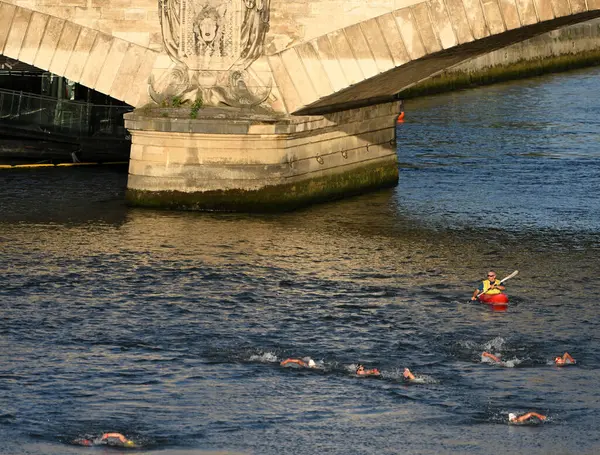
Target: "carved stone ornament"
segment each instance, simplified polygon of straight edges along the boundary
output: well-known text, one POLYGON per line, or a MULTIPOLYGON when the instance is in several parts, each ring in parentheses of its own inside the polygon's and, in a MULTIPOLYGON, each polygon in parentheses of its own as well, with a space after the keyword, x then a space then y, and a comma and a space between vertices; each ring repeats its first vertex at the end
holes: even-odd
POLYGON ((250 64, 262 55, 265 37, 269 27, 269 16, 270 0, 158 0, 159 14, 164 46, 174 65, 157 80, 151 75, 149 82, 149 92, 153 100, 159 104, 167 97, 179 96, 185 101, 201 95, 204 103, 208 105, 223 104, 238 107, 257 106, 267 99, 271 90, 271 81, 265 84, 247 70, 250 64))

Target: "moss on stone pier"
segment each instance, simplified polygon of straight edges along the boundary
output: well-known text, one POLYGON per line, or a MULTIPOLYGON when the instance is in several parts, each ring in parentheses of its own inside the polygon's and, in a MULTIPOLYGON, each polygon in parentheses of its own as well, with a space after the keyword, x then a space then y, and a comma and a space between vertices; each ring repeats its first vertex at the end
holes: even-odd
POLYGON ((151 191, 127 189, 126 198, 130 205, 153 208, 184 210, 246 212, 280 212, 292 210, 315 203, 329 201, 367 192, 382 188, 395 186, 398 181, 398 168, 395 160, 391 160, 368 165, 342 173, 328 176, 316 177, 292 183, 269 186, 256 191, 238 190, 195 192, 190 193, 175 191, 151 191))
POLYGON ((600 49, 581 53, 542 58, 531 60, 524 60, 513 64, 497 66, 481 70, 465 72, 460 71, 443 73, 442 75, 434 77, 398 94, 399 98, 405 99, 462 89, 486 85, 509 80, 516 80, 539 75, 593 66, 600 65, 600 49))

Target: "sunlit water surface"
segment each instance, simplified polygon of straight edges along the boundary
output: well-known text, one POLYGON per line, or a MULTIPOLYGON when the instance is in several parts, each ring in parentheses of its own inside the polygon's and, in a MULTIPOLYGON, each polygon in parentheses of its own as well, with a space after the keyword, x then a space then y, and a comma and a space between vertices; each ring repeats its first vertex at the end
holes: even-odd
POLYGON ((142 446, 134 453, 191 453, 480 454, 512 453, 575 454, 600 452, 599 299, 600 166, 600 101, 600 68, 406 101, 407 118, 397 131, 401 181, 397 188, 282 215, 246 215, 164 212, 126 208, 123 201, 127 169, 103 168, 16 170, 0 172, 0 241, 3 260, 0 293, 0 452, 8 454, 62 454, 99 452, 71 444, 75 438, 113 430, 123 432, 142 446), (490 267, 502 277, 518 269, 519 275, 506 283, 511 302, 506 312, 468 301, 474 287, 490 267), (507 426, 507 412, 537 411, 549 416, 548 423, 532 426, 507 426), (290 356, 315 358, 321 369, 280 368, 279 361, 290 356), (351 372, 358 362, 381 369, 382 379, 358 378, 351 372), (550 360, 567 350, 577 359, 577 366, 559 369, 550 360), (401 380, 404 366, 427 377, 423 384, 406 384, 401 380), (497 366, 480 360, 484 349, 501 355, 507 363, 497 366))

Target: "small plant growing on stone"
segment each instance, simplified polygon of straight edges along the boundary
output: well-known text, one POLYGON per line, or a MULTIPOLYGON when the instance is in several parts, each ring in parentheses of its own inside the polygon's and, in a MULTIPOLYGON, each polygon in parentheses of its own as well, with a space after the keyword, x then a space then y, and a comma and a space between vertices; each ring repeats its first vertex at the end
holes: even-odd
POLYGON ((202 108, 203 104, 202 97, 198 97, 194 102, 191 107, 190 116, 192 119, 196 119, 198 114, 198 111, 202 108))
POLYGON ((176 108, 180 107, 183 103, 183 101, 181 97, 180 96, 176 96, 172 98, 172 107, 176 108))
POLYGON ((161 102, 160 106, 166 108, 177 108, 182 106, 184 102, 182 98, 179 96, 174 96, 172 97, 170 96, 166 98, 161 102))

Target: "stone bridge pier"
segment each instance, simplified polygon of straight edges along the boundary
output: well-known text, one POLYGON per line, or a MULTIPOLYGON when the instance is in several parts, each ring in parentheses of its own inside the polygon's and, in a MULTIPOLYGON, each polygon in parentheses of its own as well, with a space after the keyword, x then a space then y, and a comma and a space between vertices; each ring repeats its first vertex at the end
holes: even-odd
POLYGON ((131 104, 137 108, 124 119, 132 137, 127 198, 134 205, 197 210, 258 211, 284 210, 397 184, 398 175, 395 139, 396 119, 403 109, 397 93, 470 59, 555 29, 600 17, 600 0, 97 0, 0 0, 0 53, 54 73, 131 104))
POLYGON ((367 191, 396 185, 398 180, 395 128, 402 102, 388 103, 334 112, 320 116, 298 116, 262 114, 251 111, 211 107, 200 110, 196 119, 176 115, 179 110, 168 112, 172 117, 148 115, 139 110, 126 115, 126 126, 132 133, 132 143, 127 198, 134 205, 183 209, 241 211, 273 211, 288 210, 320 201, 335 199, 367 191))

